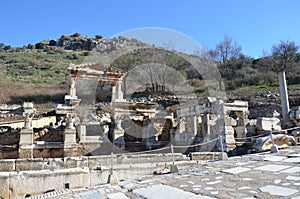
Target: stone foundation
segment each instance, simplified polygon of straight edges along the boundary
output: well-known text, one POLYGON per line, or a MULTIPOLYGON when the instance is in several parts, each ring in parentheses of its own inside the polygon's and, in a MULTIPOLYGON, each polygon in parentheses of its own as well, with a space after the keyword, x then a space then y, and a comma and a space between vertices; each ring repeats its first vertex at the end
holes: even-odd
POLYGON ((28 146, 30 145, 26 146, 20 146, 19 151, 19 158, 33 158, 33 151, 32 146, 28 146))
POLYGON ((78 150, 77 145, 65 145, 64 148, 64 156, 62 157, 73 157, 78 156, 78 150))

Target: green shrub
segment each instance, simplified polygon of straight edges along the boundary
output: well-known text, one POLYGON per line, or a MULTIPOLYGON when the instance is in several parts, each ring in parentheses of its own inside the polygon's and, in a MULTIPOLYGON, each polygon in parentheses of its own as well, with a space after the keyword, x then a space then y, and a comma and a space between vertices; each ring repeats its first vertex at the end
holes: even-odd
POLYGON ((287 81, 287 85, 295 85, 300 84, 300 76, 294 76, 296 77, 289 78, 287 81))
POLYGON ((35 48, 38 49, 44 49, 45 48, 45 44, 41 42, 40 42, 36 44, 35 43, 35 48))
POLYGON ((103 38, 104 37, 100 35, 96 35, 95 38, 99 40, 103 38))
POLYGON ((80 33, 75 33, 71 36, 73 37, 77 37, 81 36, 80 33))

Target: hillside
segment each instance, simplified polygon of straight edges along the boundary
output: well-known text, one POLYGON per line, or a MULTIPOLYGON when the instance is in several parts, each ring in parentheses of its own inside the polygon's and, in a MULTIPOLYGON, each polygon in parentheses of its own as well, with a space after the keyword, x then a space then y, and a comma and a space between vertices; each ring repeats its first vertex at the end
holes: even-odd
MULTIPOLYGON (((187 79, 189 84, 193 87, 195 92, 200 96, 208 95, 205 83, 203 82, 201 74, 197 73, 190 63, 174 52, 165 50, 161 48, 156 48, 135 39, 129 39, 122 37, 110 39, 106 39, 99 35, 91 38, 76 33, 72 35, 63 35, 56 40, 45 40, 36 44, 29 44, 23 47, 14 48, 0 43, 0 103, 15 104, 20 104, 24 101, 34 101, 37 105, 46 109, 51 108, 54 104, 63 102, 63 97, 67 90, 67 73, 66 68, 69 63, 80 64, 91 54, 93 49, 102 54, 106 54, 112 52, 117 48, 143 46, 143 50, 135 50, 116 59, 111 65, 126 71, 133 67, 146 62, 153 57, 149 57, 149 55, 154 56, 156 60, 174 68, 187 79)), ((257 59, 253 59, 242 56, 233 65, 219 68, 224 82, 226 91, 228 98, 259 101, 279 102, 278 93, 277 74, 262 64, 265 58, 257 59)), ((286 72, 290 97, 292 105, 300 105, 299 101, 300 67, 299 63, 300 57, 298 54, 295 63, 286 72)), ((163 85, 164 81, 160 78, 160 82, 156 79, 156 86, 154 81, 149 85, 139 90, 140 94, 147 90, 147 95, 152 94, 152 95, 165 93, 170 94, 171 90, 166 90, 163 85)), ((105 100, 110 94, 110 87, 99 85, 102 95, 98 100, 105 100)), ((186 55, 195 59, 199 59, 192 55, 186 55)))
POLYGON ((34 45, 29 44, 21 48, 21 47, 14 48, 0 43, 0 103, 14 104, 15 103, 20 104, 24 101, 33 101, 38 105, 45 105, 50 108, 53 104, 63 102, 64 96, 67 91, 67 67, 69 63, 80 64, 88 56, 92 49, 96 47, 98 52, 103 53, 110 52, 123 43, 130 46, 133 45, 146 45, 136 40, 130 40, 121 37, 112 39, 102 39, 102 37, 98 35, 94 38, 85 37, 76 33, 72 35, 63 35, 55 41, 53 40, 45 40, 34 45))

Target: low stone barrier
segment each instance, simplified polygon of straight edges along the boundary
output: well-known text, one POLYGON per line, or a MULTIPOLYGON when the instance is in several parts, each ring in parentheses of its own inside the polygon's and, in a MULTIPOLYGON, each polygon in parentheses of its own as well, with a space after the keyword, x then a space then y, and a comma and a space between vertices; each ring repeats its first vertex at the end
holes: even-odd
MULTIPOLYGON (((84 159, 78 160, 71 159, 67 160, 57 160, 53 161, 45 160, 43 165, 40 160, 30 160, 26 166, 25 160, 19 160, 19 162, 13 163, 13 161, 5 161, 6 170, 14 169, 13 165, 17 165, 16 171, 4 172, 0 172, 0 183, 2 187, 0 190, 0 198, 22 198, 26 195, 36 195, 44 193, 51 190, 73 189, 93 186, 107 183, 108 177, 110 173, 110 166, 108 162, 109 157, 103 158, 102 162, 92 162, 98 159, 85 157, 84 159), (58 165, 64 163, 66 164, 62 165, 66 167, 80 166, 75 168, 64 168, 60 169, 58 165), (21 171, 20 168, 25 169, 32 168, 37 170, 27 170, 21 171), (94 169, 86 167, 80 167, 86 164, 94 169), (36 168, 44 168, 38 170, 36 168)), ((172 163, 172 161, 168 161, 158 162, 147 162, 147 159, 139 158, 141 163, 135 163, 133 164, 129 162, 115 165, 113 170, 115 175, 119 181, 123 180, 127 180, 145 175, 153 174, 154 171, 167 169, 172 163)), ((193 164, 196 162, 186 161, 176 161, 176 164, 182 167, 193 164)), ((98 158, 99 161, 102 158, 98 158)), ((117 158, 115 157, 116 162, 117 158)))
POLYGON ((193 152, 189 154, 191 155, 190 156, 191 160, 219 160, 219 157, 222 152, 193 152))
MULTIPOLYGON (((50 170, 68 168, 79 168, 88 167, 89 169, 93 169, 101 167, 109 167, 111 164, 111 155, 105 155, 103 156, 89 156, 91 157, 83 156, 78 157, 58 158, 50 158, 16 159, 8 159, 0 160, 0 172, 16 171, 43 170, 48 169, 50 170)), ((172 161, 172 154, 151 154, 129 155, 121 155, 117 154, 119 155, 114 155, 113 161, 114 165, 123 164, 136 164, 147 163, 168 162, 172 161)), ((186 161, 190 158, 181 154, 174 154, 175 161, 186 161)))
MULTIPOLYGON (((111 165, 111 155, 102 156, 59 158, 16 159, 0 160, 0 183, 2 187, 0 190, 0 198, 24 198, 25 195, 36 195, 44 193, 51 190, 74 189, 88 187, 97 185, 107 183, 108 177, 110 173, 111 165)), ((141 154, 131 155, 133 154, 121 155, 113 155, 114 170, 114 174, 119 181, 132 179, 140 176, 152 174, 155 172, 153 171, 168 169, 172 162, 172 154, 141 154)), ((174 156, 175 164, 182 168, 186 166, 199 163, 198 162, 189 160, 191 159, 184 155, 175 153, 174 156)), ((200 158, 200 154, 195 153, 191 157, 195 159, 200 158)), ((218 157, 218 155, 205 154, 207 158, 218 157)))

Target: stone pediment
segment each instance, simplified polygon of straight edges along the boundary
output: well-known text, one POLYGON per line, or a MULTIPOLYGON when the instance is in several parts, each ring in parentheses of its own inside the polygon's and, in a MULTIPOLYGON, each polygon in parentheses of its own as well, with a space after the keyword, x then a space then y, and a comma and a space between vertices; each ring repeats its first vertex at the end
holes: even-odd
POLYGON ((72 76, 82 80, 96 80, 110 82, 116 82, 125 75, 125 72, 119 69, 99 63, 89 63, 87 64, 82 64, 78 65, 70 64, 68 67, 69 74, 72 76))

